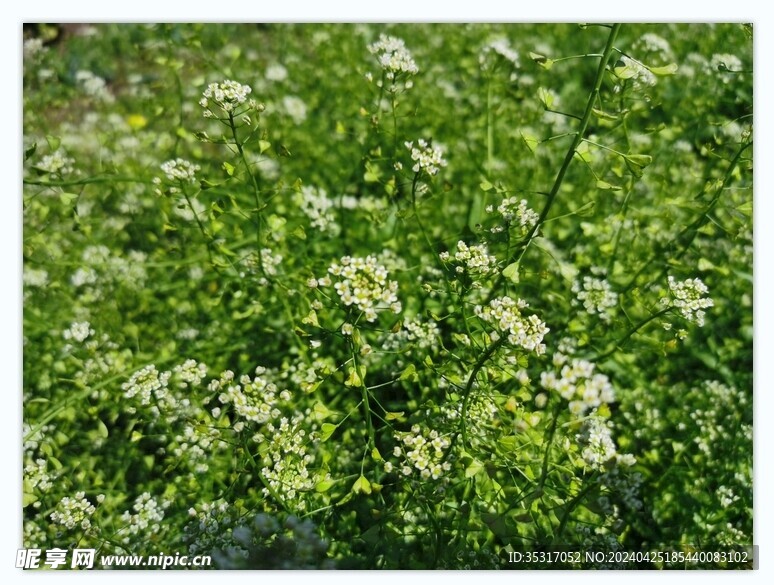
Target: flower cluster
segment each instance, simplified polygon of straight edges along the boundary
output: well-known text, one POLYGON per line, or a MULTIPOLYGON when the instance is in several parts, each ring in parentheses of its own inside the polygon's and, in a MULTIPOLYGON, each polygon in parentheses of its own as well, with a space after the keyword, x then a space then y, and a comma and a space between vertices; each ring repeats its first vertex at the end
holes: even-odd
POLYGON ((196 360, 188 359, 184 363, 174 367, 173 371, 178 379, 180 388, 183 388, 187 385, 194 386, 198 385, 207 376, 207 366, 203 363, 197 363, 196 360))
POLYGON ((381 34, 378 41, 368 46, 368 49, 371 54, 376 54, 381 66, 387 73, 388 79, 392 79, 397 74, 405 73, 411 75, 418 73, 419 69, 414 61, 410 52, 406 49, 404 41, 398 38, 381 34))
POLYGON ((50 515, 52 522, 71 530, 79 527, 84 530, 91 528, 91 523, 90 518, 96 511, 96 507, 87 500, 84 491, 78 491, 73 498, 67 496, 62 498, 58 505, 56 510, 50 515))
POLYGON ((266 454, 267 465, 261 469, 261 473, 271 489, 264 487, 263 492, 266 498, 276 495, 287 501, 292 501, 295 508, 301 511, 306 508, 306 501, 297 495, 306 492, 312 492, 316 483, 315 476, 307 469, 314 461, 314 457, 307 449, 307 444, 312 438, 303 427, 304 417, 297 414, 290 420, 284 416, 277 426, 272 423, 266 424, 266 435, 258 434, 254 437, 261 442, 261 451, 266 454))
POLYGON ((64 175, 72 172, 75 161, 74 159, 68 156, 64 150, 61 148, 50 154, 43 156, 39 163, 35 166, 40 170, 51 175, 64 175))
POLYGON ((90 323, 86 320, 81 322, 73 322, 67 330, 63 331, 63 336, 65 340, 73 340, 79 343, 81 343, 86 340, 89 336, 94 335, 95 331, 90 327, 90 323))
POLYGON ((591 416, 585 420, 580 433, 576 437, 582 448, 582 457, 585 464, 593 470, 602 470, 610 463, 614 462, 626 466, 632 466, 637 462, 631 454, 618 454, 611 432, 610 423, 601 417, 591 416))
MULTIPOLYGON (((550 331, 536 315, 523 316, 521 310, 529 306, 523 299, 514 300, 507 296, 492 299, 488 305, 483 306, 477 305, 474 310, 477 317, 486 322, 495 326, 499 332, 507 334, 508 342, 512 345, 521 347, 529 351, 534 351, 538 355, 542 355, 545 351, 545 346, 542 342, 544 335, 550 331)), ((494 342, 500 337, 497 330, 489 334, 494 342)))
POLYGON ((145 539, 159 532, 162 528, 161 523, 164 517, 164 509, 169 506, 169 502, 160 505, 147 491, 136 498, 132 508, 134 512, 126 511, 121 515, 121 521, 126 525, 121 529, 122 534, 121 541, 124 544, 128 544, 133 540, 138 538, 145 539))
POLYGON ((429 321, 423 322, 419 316, 405 320, 400 329, 395 333, 390 334, 385 340, 382 346, 384 350, 391 351, 403 349, 409 344, 421 349, 431 349, 438 346, 441 334, 437 324, 433 321, 429 321))
POLYGON ((55 473, 50 473, 47 469, 47 460, 39 458, 34 461, 27 464, 24 468, 23 473, 25 485, 29 485, 31 489, 37 488, 44 492, 51 488, 56 477, 55 473))
POLYGON ((213 117, 214 114, 211 109, 211 102, 228 114, 233 114, 238 107, 247 102, 248 96, 252 91, 252 87, 230 80, 226 80, 220 83, 210 83, 205 90, 199 104, 205 110, 204 117, 213 117))
POLYGON ((248 375, 241 376, 238 384, 234 380, 234 373, 229 370, 224 371, 219 380, 212 380, 207 388, 214 393, 219 392, 218 399, 221 404, 231 404, 237 415, 247 420, 262 424, 280 417, 281 413, 276 407, 278 400, 286 401, 290 399, 290 393, 286 391, 279 392, 277 387, 262 376, 267 370, 260 366, 255 369, 255 376, 252 380, 248 375))
POLYGON ((572 359, 568 364, 568 358, 560 353, 556 353, 553 360, 556 365, 563 365, 558 378, 553 371, 541 373, 541 385, 547 390, 557 391, 564 399, 569 401, 569 411, 575 415, 582 416, 590 409, 596 408, 605 403, 611 403, 615 401, 615 394, 607 375, 595 373, 595 364, 583 359, 572 359))
POLYGON ((160 167, 170 182, 195 183, 195 173, 200 170, 200 166, 181 158, 165 161, 160 167))
POLYGON ((572 287, 572 291, 576 296, 576 303, 582 304, 589 314, 599 314, 600 318, 605 321, 610 321, 610 315, 608 310, 616 306, 618 300, 618 296, 612 289, 608 281, 602 278, 598 278, 590 276, 584 276, 583 280, 574 280, 572 287))
POLYGON ((698 278, 690 279, 677 283, 671 275, 668 278, 668 285, 673 298, 671 299, 666 298, 662 299, 662 303, 668 306, 678 309, 684 318, 690 322, 695 322, 700 327, 704 325, 705 309, 714 306, 713 300, 707 296, 708 289, 704 283, 698 278))
POLYGON ((511 47, 507 39, 502 37, 491 40, 483 47, 479 56, 479 61, 483 69, 487 68, 489 55, 498 55, 510 63, 514 67, 518 68, 520 65, 520 58, 518 52, 511 47))
MULTIPOLYGON (((496 212, 501 215, 505 223, 506 227, 516 226, 520 228, 520 235, 525 235, 537 223, 539 216, 535 211, 528 207, 528 202, 524 199, 519 200, 515 197, 507 197, 496 207, 496 212)), ((497 233, 503 230, 502 226, 496 226, 490 229, 493 233, 497 233)), ((495 207, 491 205, 485 210, 489 213, 495 213, 495 207)))
POLYGON ((205 474, 209 469, 209 464, 213 459, 213 453, 217 450, 222 450, 227 447, 227 443, 221 439, 221 431, 217 428, 199 424, 186 423, 182 434, 175 435, 171 452, 177 460, 182 462, 197 474, 205 474))
POLYGON ((331 227, 335 226, 335 217, 332 211, 334 204, 333 200, 329 198, 325 190, 321 188, 317 188, 310 186, 303 186, 300 191, 294 197, 294 201, 306 215, 309 219, 312 226, 323 232, 327 231, 331 227))
MULTIPOLYGON (((458 264, 456 268, 456 273, 461 273, 466 272, 472 275, 487 275, 497 270, 497 261, 496 257, 489 255, 485 244, 468 246, 464 241, 460 240, 457 244, 457 251, 455 252, 454 259, 458 264)), ((447 262, 451 259, 449 252, 443 252, 439 255, 443 262, 447 262)))
POLYGON ((224 548, 235 544, 232 537, 232 531, 234 524, 235 509, 226 502, 221 500, 214 502, 205 502, 189 509, 188 514, 191 520, 183 529, 183 537, 188 546, 188 554, 207 554, 215 549, 224 548))
MULTIPOLYGON (((353 305, 362 312, 369 323, 377 320, 377 309, 388 308, 394 313, 400 313, 402 306, 397 297, 398 282, 388 280, 388 273, 386 268, 378 263, 375 256, 370 255, 365 258, 345 256, 341 258, 339 263, 334 262, 328 269, 328 273, 338 279, 333 285, 343 304, 348 307, 353 305)), ((330 286, 331 280, 328 276, 315 280, 314 285, 330 286)))
POLYGON ((105 79, 96 75, 90 71, 81 70, 76 73, 75 79, 82 87, 86 94, 106 102, 111 102, 115 99, 108 89, 105 79))
POLYGON ((141 405, 145 406, 149 405, 153 402, 165 402, 169 397, 168 386, 171 373, 167 371, 159 373, 155 365, 151 364, 144 367, 132 375, 128 381, 121 385, 125 397, 131 399, 138 395, 141 405))
POLYGON ((656 85, 657 81, 656 77, 648 68, 638 61, 627 56, 623 55, 621 59, 626 69, 625 78, 632 78, 635 88, 651 87, 656 85))
POLYGON ((441 167, 445 167, 448 163, 443 157, 443 149, 437 146, 435 148, 422 138, 417 141, 417 147, 415 147, 413 141, 408 141, 404 143, 406 147, 411 153, 411 159, 416 163, 412 166, 412 170, 416 173, 426 172, 430 175, 434 175, 438 173, 441 167))
MULTIPOLYGON (((404 463, 401 468, 402 475, 409 476, 416 470, 422 479, 440 479, 443 474, 451 469, 451 465, 448 461, 444 461, 445 451, 451 444, 449 439, 440 435, 436 430, 429 431, 421 429, 419 425, 413 425, 410 432, 395 433, 397 438, 404 446, 395 446, 393 453, 394 457, 404 457, 404 463)), ((392 463, 385 462, 385 471, 389 473, 394 469, 392 463)))

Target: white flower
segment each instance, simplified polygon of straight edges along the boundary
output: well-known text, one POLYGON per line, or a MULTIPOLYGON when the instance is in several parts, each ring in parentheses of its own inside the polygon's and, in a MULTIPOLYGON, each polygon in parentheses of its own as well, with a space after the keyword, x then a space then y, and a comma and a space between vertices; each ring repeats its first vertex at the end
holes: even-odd
MULTIPOLYGON (((489 255, 485 244, 468 246, 464 241, 460 240, 457 244, 457 250, 454 256, 455 261, 460 264, 457 271, 463 273, 462 266, 469 274, 476 275, 487 275, 497 270, 497 261, 496 257, 489 255)), ((449 252, 440 254, 443 262, 448 261, 449 257, 449 252)))
POLYGON ((535 315, 524 316, 520 311, 529 305, 521 299, 515 301, 507 296, 493 299, 485 306, 477 305, 474 310, 475 314, 482 320, 495 326, 497 331, 508 334, 508 342, 512 345, 521 347, 529 351, 534 351, 538 355, 545 353, 545 346, 542 342, 544 335, 550 331, 543 322, 535 315))
POLYGON ((409 141, 405 142, 405 146, 411 152, 411 159, 416 163, 411 167, 415 173, 419 173, 423 171, 431 175, 437 174, 441 167, 446 167, 447 161, 442 157, 443 153, 442 148, 429 145, 427 141, 420 139, 417 141, 418 147, 414 147, 413 141, 409 141))
POLYGON ((679 310, 683 317, 690 322, 696 322, 699 327, 704 326, 705 309, 713 306, 715 302, 708 296, 703 296, 708 294, 708 289, 699 278, 689 279, 682 282, 676 282, 671 275, 668 278, 669 288, 673 298, 671 299, 662 299, 663 303, 679 310))
POLYGON ((179 182, 195 183, 195 173, 200 170, 200 166, 181 158, 165 161, 160 167, 169 181, 174 182, 181 181, 179 182))
POLYGON ((385 71, 394 75, 404 73, 412 75, 418 73, 418 68, 412 57, 410 52, 406 49, 404 41, 398 38, 381 34, 378 41, 368 46, 369 53, 376 54, 380 64, 385 71))
POLYGON ((69 340, 73 340, 81 343, 87 339, 91 335, 95 334, 95 330, 91 329, 88 321, 81 322, 73 322, 68 329, 63 332, 64 339, 69 340))
POLYGON ((576 294, 576 298, 575 302, 583 305, 587 313, 592 314, 599 314, 600 318, 605 321, 610 321, 610 315, 607 310, 617 306, 618 295, 612 289, 607 280, 585 275, 582 282, 576 279, 573 283, 572 288, 572 292, 576 294))
MULTIPOLYGON (((328 269, 328 273, 337 279, 333 285, 343 304, 348 307, 353 306, 362 312, 369 323, 377 320, 377 309, 388 309, 397 314, 401 311, 402 307, 397 297, 398 282, 388 280, 388 273, 386 268, 377 262, 376 257, 370 255, 365 258, 346 256, 342 257, 339 263, 334 262, 328 269)), ((328 277, 318 279, 319 286, 329 286, 332 280, 328 277)))
POLYGON ((206 112, 212 113, 210 106, 212 102, 228 114, 233 114, 236 109, 247 102, 248 96, 252 91, 252 87, 230 80, 225 80, 220 83, 210 83, 203 93, 203 97, 199 102, 200 106, 204 108, 206 112))

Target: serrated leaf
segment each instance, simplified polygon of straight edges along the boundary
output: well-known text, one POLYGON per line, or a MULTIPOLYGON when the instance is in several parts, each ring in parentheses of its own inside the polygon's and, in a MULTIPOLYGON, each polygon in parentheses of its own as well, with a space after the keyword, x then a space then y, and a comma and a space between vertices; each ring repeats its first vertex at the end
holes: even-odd
POLYGON ((327 441, 337 429, 337 425, 330 423, 323 423, 321 426, 321 438, 320 436, 321 443, 327 441))
POLYGON ((519 272, 520 262, 517 261, 508 265, 502 272, 502 276, 515 284, 519 283, 519 272))
POLYGON ((672 75, 676 73, 678 69, 677 63, 671 63, 665 66, 653 67, 647 67, 654 75, 662 76, 667 75, 672 75))

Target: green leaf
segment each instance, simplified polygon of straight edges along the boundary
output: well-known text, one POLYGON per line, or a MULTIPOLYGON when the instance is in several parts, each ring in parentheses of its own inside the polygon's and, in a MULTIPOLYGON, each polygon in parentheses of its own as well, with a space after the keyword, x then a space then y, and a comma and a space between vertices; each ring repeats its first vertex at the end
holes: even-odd
POLYGON ((322 403, 318 401, 314 404, 313 411, 316 419, 320 421, 337 414, 329 409, 322 403))
POLYGON ((483 180, 480 184, 480 188, 485 192, 491 190, 494 186, 492 183, 487 180, 483 180))
POLYGON ((37 143, 33 143, 32 146, 25 150, 25 161, 32 157, 36 151, 37 147, 37 143))
POLYGON ((519 272, 520 262, 518 261, 508 265, 502 272, 502 276, 515 284, 519 283, 519 272))
POLYGON ((69 206, 73 204, 77 200, 79 196, 78 194, 62 192, 59 195, 60 202, 65 206, 69 206))
POLYGON ((356 494, 360 493, 371 494, 372 490, 370 483, 362 474, 356 481, 353 485, 351 491, 356 494))
POLYGON ((58 150, 61 145, 61 138, 51 135, 47 135, 45 138, 48 144, 49 148, 52 152, 58 150))
POLYGON ((34 502, 38 501, 38 497, 32 493, 28 492, 24 492, 23 495, 23 507, 25 508, 30 505, 36 503, 34 502))
POLYGON ((307 236, 305 231, 303 227, 299 225, 293 230, 292 235, 297 238, 301 240, 306 240, 307 236))
POLYGON ((226 172, 229 176, 233 176, 235 171, 235 167, 229 163, 227 162, 223 162, 223 167, 226 172))
POLYGON ((402 411, 398 411, 400 412, 386 412, 385 415, 385 420, 389 421, 394 420, 403 420, 404 416, 404 412, 402 411))
POLYGON ((630 66, 626 65, 623 60, 619 60, 616 64, 613 69, 614 74, 620 79, 631 79, 637 75, 637 70, 630 66))
POLYGON ((652 157, 648 155, 639 155, 636 154, 632 155, 626 155, 624 158, 627 167, 634 176, 638 178, 642 177, 644 168, 652 162, 652 157))
POLYGON ((399 378, 401 380, 409 380, 416 381, 418 380, 418 376, 416 372, 416 366, 412 363, 407 366, 401 374, 399 378))
POLYGON ((585 204, 576 210, 574 213, 579 216, 588 216, 593 215, 594 211, 595 203, 594 201, 590 201, 585 204))
POLYGON ((316 311, 313 309, 309 311, 306 317, 303 318, 302 321, 303 324, 310 325, 315 327, 319 327, 319 324, 316 311))
POLYGON ((332 480, 322 480, 315 485, 315 491, 318 493, 323 493, 329 490, 333 486, 335 482, 332 480))
POLYGON ((678 69, 677 63, 671 63, 665 66, 655 67, 647 67, 654 75, 662 76, 667 75, 672 75, 676 73, 678 69))
POLYGON ((536 154, 537 148, 540 144, 540 140, 539 140, 533 135, 520 132, 522 138, 529 149, 533 153, 531 154, 536 154))
POLYGON ((484 469, 484 464, 478 460, 474 459, 467 467, 465 470, 465 477, 469 479, 470 478, 478 474, 482 470, 484 469))
POLYGON ((373 460, 379 462, 383 461, 383 459, 380 453, 376 447, 374 447, 371 452, 371 456, 373 460))
POLYGON ((538 98, 544 106, 545 108, 550 109, 552 108, 554 100, 554 96, 552 92, 549 91, 542 87, 540 87, 537 92, 538 98))
POLYGON ((104 438, 108 438, 109 434, 108 428, 107 427, 103 421, 99 419, 97 419, 97 430, 100 437, 104 438))
POLYGON ((258 144, 259 146, 259 153, 262 154, 268 150, 271 146, 271 142, 264 140, 259 140, 258 144))
POLYGON ((362 380, 359 375, 355 368, 349 368, 348 372, 348 376, 344 383, 349 387, 360 387, 363 385, 362 380))
POLYGON ((330 423, 323 423, 321 426, 321 438, 320 436, 321 443, 327 441, 337 429, 337 425, 330 423))
POLYGON ((547 70, 551 69, 554 63, 554 61, 548 58, 544 55, 532 52, 530 52, 529 55, 530 59, 531 59, 540 66, 547 70))
POLYGON ((608 190, 619 191, 622 189, 620 186, 614 185, 602 180, 598 180, 596 183, 596 187, 601 190, 608 190))
POLYGON ((606 112, 593 107, 592 111, 595 115, 601 119, 612 120, 616 120, 620 117, 606 112))

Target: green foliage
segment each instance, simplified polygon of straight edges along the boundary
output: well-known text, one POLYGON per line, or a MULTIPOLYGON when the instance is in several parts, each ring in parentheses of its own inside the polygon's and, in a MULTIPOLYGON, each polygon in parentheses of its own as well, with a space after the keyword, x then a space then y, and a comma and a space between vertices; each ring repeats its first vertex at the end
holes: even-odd
POLYGON ((24 546, 40 548, 95 547, 102 554, 211 554, 216 568, 513 568, 507 553, 551 547, 613 551, 752 544, 752 39, 741 25, 135 25, 73 27, 56 47, 24 41, 24 546))

